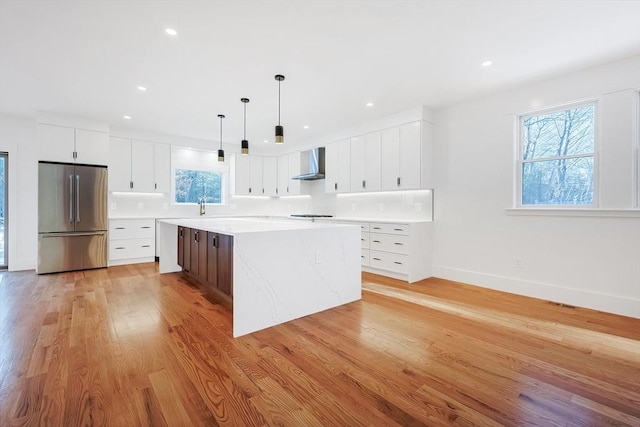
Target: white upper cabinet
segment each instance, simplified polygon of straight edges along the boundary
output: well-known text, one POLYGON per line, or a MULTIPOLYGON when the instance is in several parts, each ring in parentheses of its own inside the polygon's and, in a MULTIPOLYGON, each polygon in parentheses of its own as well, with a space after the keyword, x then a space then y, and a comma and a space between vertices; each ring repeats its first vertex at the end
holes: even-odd
POLYGON ((278 180, 278 172, 277 174, 278 166, 278 159, 275 157, 262 157, 263 163, 262 181, 263 195, 268 196, 277 196, 278 194, 277 188, 278 180))
POLYGON ((123 192, 149 192, 165 193, 170 191, 170 145, 166 144, 122 138, 111 137, 109 155, 109 190, 123 192))
POLYGON ((250 191, 252 195, 264 195, 263 186, 263 158, 260 156, 253 156, 249 156, 250 174, 250 191))
POLYGON ((109 191, 131 191, 131 140, 122 138, 111 137, 109 143, 110 144, 109 155, 108 173, 109 191))
POLYGON ((279 196, 285 196, 289 194, 289 155, 282 155, 277 157, 277 187, 276 191, 279 196))
POLYGON ((382 150, 381 166, 382 188, 384 190, 418 189, 421 185, 421 131, 420 122, 417 121, 397 127, 386 129, 381 132, 382 150))
POLYGON ((171 188, 171 145, 163 143, 155 143, 154 150, 155 166, 154 170, 155 178, 155 191, 159 193, 169 193, 171 188))
POLYGON ((301 173, 301 152, 295 152, 289 154, 278 156, 277 177, 278 177, 277 190, 277 196, 298 195, 301 193, 301 184, 300 180, 294 180, 290 177, 298 175, 301 173))
POLYGON ((288 155, 288 160, 287 189, 286 195, 301 195, 301 181, 291 179, 292 176, 298 176, 301 172, 301 152, 295 152, 288 155))
POLYGON ((104 132, 60 126, 39 123, 37 126, 37 132, 39 153, 38 156, 39 160, 69 163, 75 163, 105 165, 108 161, 108 134, 104 132))
POLYGON ((231 171, 231 193, 234 195, 252 195, 251 183, 250 156, 246 155, 232 155, 230 163, 231 171))
POLYGON ((329 144, 325 148, 325 192, 330 193, 350 192, 350 140, 345 140, 329 144))
POLYGON ((131 190, 135 192, 155 192, 155 180, 154 165, 155 161, 154 148, 154 143, 147 141, 131 140, 131 179, 132 185, 131 190))
POLYGON ((381 132, 374 132, 369 134, 352 138, 350 142, 351 183, 350 188, 351 192, 366 191, 376 191, 381 189, 381 132))
POLYGON ((263 159, 261 156, 249 155, 231 155, 231 193, 234 195, 252 195, 259 196, 263 195, 263 159))

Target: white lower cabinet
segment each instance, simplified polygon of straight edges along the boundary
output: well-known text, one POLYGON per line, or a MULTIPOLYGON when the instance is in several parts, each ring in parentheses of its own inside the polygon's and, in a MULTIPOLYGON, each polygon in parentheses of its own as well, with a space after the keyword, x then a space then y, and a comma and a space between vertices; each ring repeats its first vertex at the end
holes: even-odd
POLYGON ((432 276, 432 222, 395 223, 389 222, 364 222, 339 220, 343 223, 361 225, 361 263, 363 271, 374 273, 407 281, 412 283, 432 276))
POLYGON ((109 221, 109 265, 120 265, 154 261, 156 252, 155 247, 155 219, 113 219, 109 221))

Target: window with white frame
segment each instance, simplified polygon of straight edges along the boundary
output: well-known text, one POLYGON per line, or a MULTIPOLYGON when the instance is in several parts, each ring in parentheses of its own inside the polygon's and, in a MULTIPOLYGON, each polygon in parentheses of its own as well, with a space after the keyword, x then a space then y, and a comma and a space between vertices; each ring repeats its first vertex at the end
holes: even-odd
POLYGON ((526 115, 519 117, 519 189, 518 194, 520 206, 594 206, 596 197, 594 185, 596 134, 595 128, 596 103, 592 102, 526 115))
POLYGON ((227 164, 217 162, 217 153, 187 148, 173 147, 172 152, 172 203, 179 204, 199 203, 204 198, 205 203, 212 204, 223 204, 227 193, 225 185, 229 170, 227 164))

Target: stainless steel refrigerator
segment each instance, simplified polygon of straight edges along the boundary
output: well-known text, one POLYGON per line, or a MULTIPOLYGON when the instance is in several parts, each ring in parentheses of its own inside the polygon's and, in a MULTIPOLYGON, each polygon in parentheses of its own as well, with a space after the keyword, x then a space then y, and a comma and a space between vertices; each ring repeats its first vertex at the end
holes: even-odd
POLYGON ((37 274, 107 267, 107 229, 108 225, 107 214, 107 168, 103 166, 96 166, 40 162, 38 179, 39 183, 38 194, 38 257, 37 274))

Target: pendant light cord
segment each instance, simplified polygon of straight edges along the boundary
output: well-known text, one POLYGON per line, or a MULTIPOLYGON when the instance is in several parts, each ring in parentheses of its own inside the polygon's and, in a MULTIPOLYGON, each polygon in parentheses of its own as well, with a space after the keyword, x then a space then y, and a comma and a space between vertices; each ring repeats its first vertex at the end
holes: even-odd
POLYGON ((222 140, 223 136, 222 123, 223 118, 224 117, 220 116, 220 149, 222 150, 223 143, 222 140))
POLYGON ((244 102, 244 138, 242 139, 246 140, 246 102, 244 102))
POLYGON ((278 125, 280 125, 280 114, 281 98, 280 94, 281 80, 278 80, 278 125))

